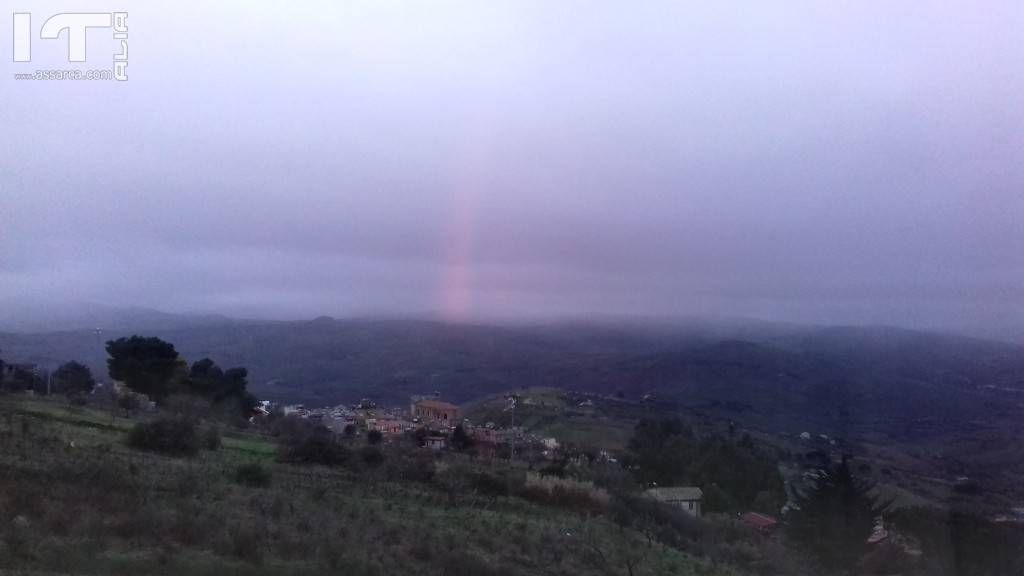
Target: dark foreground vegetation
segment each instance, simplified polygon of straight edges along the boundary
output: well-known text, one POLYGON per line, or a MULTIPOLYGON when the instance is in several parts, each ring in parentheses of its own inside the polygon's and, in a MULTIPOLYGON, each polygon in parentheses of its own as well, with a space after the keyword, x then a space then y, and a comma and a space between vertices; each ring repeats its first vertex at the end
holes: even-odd
POLYGON ((486 465, 463 453, 440 454, 418 447, 413 436, 387 443, 369 444, 365 437, 336 437, 292 419, 258 430, 225 429, 217 444, 202 442, 211 424, 162 415, 136 421, 67 402, 7 395, 0 398, 0 569, 82 574, 295 574, 317 572, 353 574, 822 574, 1019 574, 1021 531, 1012 525, 993 525, 974 518, 911 509, 891 517, 920 543, 924 555, 913 559, 901 549, 882 548, 847 559, 852 565, 830 565, 796 533, 759 534, 736 521, 731 514, 698 519, 638 494, 635 476, 607 463, 565 467, 560 476, 544 476, 502 464, 486 465), (166 437, 155 443, 138 439, 144 436, 166 437))
MULTIPOLYGON (((287 447, 280 451, 262 435, 227 431, 220 449, 189 451, 190 457, 176 457, 128 446, 137 442, 133 422, 87 408, 7 396, 0 399, 0 569, 82 574, 306 574, 316 572, 355 574, 728 574, 591 510, 577 512, 561 504, 573 498, 554 497, 549 504, 528 499, 524 473, 507 473, 477 467, 456 457, 436 459, 432 454, 401 445, 382 448, 313 443, 304 457, 316 461, 322 449, 345 455, 335 466, 284 464, 294 452, 287 447)), ((147 426, 147 433, 181 434, 177 427, 147 426)))

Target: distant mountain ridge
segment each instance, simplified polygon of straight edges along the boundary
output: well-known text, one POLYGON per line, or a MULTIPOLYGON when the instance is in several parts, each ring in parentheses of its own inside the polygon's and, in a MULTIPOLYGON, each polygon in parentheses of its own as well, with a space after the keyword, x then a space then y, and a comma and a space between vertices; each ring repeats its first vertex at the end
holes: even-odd
POLYGON ((176 314, 143 307, 119 307, 89 302, 54 301, 35 299, 0 299, 0 332, 37 333, 90 330, 140 330, 187 327, 239 321, 222 315, 210 314, 176 314))

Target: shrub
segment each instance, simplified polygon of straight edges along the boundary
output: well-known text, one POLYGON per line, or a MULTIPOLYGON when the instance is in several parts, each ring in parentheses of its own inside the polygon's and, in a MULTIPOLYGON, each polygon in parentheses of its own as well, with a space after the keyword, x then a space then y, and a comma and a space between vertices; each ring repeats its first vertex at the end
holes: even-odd
POLYGON ((88 397, 82 394, 77 393, 73 393, 68 395, 68 399, 70 404, 74 406, 82 406, 86 405, 88 401, 88 397))
POLYGON ((378 430, 370 430, 367 434, 367 442, 372 445, 378 444, 382 441, 383 437, 382 433, 378 430))
POLYGON ((392 481, 400 481, 428 483, 433 479, 435 470, 434 461, 434 456, 431 452, 416 450, 399 443, 388 456, 384 469, 385 477, 392 481))
POLYGON ((382 463, 385 459, 383 452, 375 446, 371 445, 368 445, 361 448, 359 452, 360 457, 364 463, 370 466, 376 466, 382 463))
POLYGON ((211 413, 211 407, 209 402, 199 397, 186 394, 173 394, 164 399, 160 406, 161 412, 170 416, 198 423, 202 419, 206 419, 210 417, 211 413))
POLYGON ((270 470, 258 463, 242 464, 236 468, 235 475, 235 481, 240 484, 260 488, 268 487, 271 483, 272 478, 272 474, 270 470))
POLYGON ((200 449, 200 440, 194 425, 190 422, 178 419, 158 419, 153 421, 136 424, 129 434, 128 443, 132 448, 179 456, 194 456, 200 449))
POLYGON ((348 449, 326 437, 317 435, 302 439, 285 448, 281 455, 281 461, 298 464, 316 464, 328 466, 336 466, 341 465, 349 461, 351 453, 348 449))
POLYGON ((549 476, 542 476, 531 473, 527 475, 525 486, 522 491, 523 497, 544 504, 562 507, 574 510, 598 512, 604 510, 609 505, 609 497, 607 492, 601 488, 597 488, 590 482, 581 482, 573 480, 549 476))
POLYGON ((474 490, 483 495, 490 496, 502 496, 508 494, 509 490, 518 491, 522 488, 523 482, 521 477, 514 477, 510 472, 504 471, 493 471, 481 470, 470 474, 470 485, 474 490))
POLYGON ((202 440, 203 446, 206 450, 215 451, 221 447, 222 443, 219 431, 216 426, 210 426, 204 431, 202 440))
POLYGON ((135 393, 129 390, 124 390, 116 394, 116 404, 124 411, 127 416, 135 413, 142 407, 144 396, 135 393))

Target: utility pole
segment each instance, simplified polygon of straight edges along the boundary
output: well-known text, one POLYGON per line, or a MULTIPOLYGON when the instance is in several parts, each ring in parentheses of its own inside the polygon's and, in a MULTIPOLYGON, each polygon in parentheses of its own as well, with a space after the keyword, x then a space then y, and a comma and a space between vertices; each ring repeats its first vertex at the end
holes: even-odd
POLYGON ((515 418, 516 398, 513 394, 511 397, 511 433, 510 442, 511 446, 510 457, 510 462, 512 466, 514 466, 515 456, 515 438, 516 434, 515 429, 515 418))
POLYGON ((508 397, 509 403, 509 409, 511 413, 510 440, 510 447, 509 470, 507 478, 507 492, 510 497, 512 493, 512 476, 514 472, 515 448, 515 418, 516 396, 513 394, 508 397))

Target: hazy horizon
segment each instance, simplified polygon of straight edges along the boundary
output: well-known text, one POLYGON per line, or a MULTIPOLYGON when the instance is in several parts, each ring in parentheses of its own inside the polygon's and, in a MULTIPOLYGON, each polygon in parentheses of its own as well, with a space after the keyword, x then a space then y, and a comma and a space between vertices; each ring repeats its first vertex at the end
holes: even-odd
MULTIPOLYGON (((132 59, 128 82, 8 82, 0 119, 0 301, 80 302, 249 318, 388 315, 437 317, 449 320, 720 316, 811 324, 884 324, 1020 340, 1024 328, 1024 69, 1020 65, 1024 7, 1013 2, 928 7, 882 3, 749 5, 746 10, 659 2, 642 6, 493 2, 313 4, 298 10, 282 4, 226 2, 204 7, 158 2, 129 7, 132 59)), ((58 67, 63 41, 36 41, 33 60, 58 67)), ((66 1, 18 6, 38 17, 79 6, 66 1)), ((11 26, 1 26, 0 46, 11 47, 11 26)), ((24 71, 5 55, 4 73, 24 71)))
POLYGON ((301 323, 328 319, 339 322, 419 322, 486 327, 589 327, 601 329, 649 330, 724 330, 722 338, 733 339, 738 335, 728 331, 749 329, 788 330, 848 329, 855 328, 908 331, 979 339, 1024 346, 1024 332, 977 329, 962 329, 906 325, 886 322, 839 323, 817 322, 796 322, 751 316, 736 316, 712 314, 662 315, 622 314, 569 314, 528 317, 491 315, 468 318, 451 318, 439 313, 366 312, 337 315, 324 314, 304 315, 270 314, 247 316, 225 314, 213 311, 172 311, 140 306, 117 307, 95 302, 61 300, 41 303, 37 300, 0 299, 0 305, 14 305, 16 310, 0 308, 0 333, 32 335, 60 332, 89 332, 97 328, 114 333, 133 331, 143 333, 217 324, 221 322, 262 323, 301 323))

